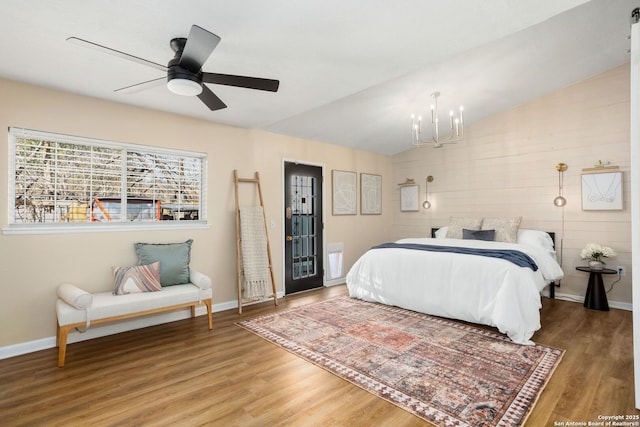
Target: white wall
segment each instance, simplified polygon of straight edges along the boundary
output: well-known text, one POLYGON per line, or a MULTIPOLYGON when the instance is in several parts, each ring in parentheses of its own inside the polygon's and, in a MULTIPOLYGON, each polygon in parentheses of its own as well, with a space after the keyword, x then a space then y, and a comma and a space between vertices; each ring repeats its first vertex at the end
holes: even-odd
MULTIPOLYGON (((429 148, 411 149, 393 157, 394 201, 393 235, 397 238, 427 234, 432 226, 446 226, 449 216, 523 216, 521 228, 532 228, 555 232, 558 243, 564 235, 563 268, 566 276, 557 292, 584 298, 588 276, 574 269, 585 262, 579 258, 580 251, 589 241, 613 247, 618 253, 617 257, 607 260, 608 266, 624 265, 627 273, 608 295, 609 301, 626 303, 618 306, 629 308, 631 301, 631 243, 629 119, 630 97, 629 68, 627 64, 474 124, 465 129, 466 136, 462 142, 437 149, 429 148), (581 169, 591 167, 600 160, 619 166, 624 176, 623 188, 624 206, 623 211, 582 211, 581 206, 581 169), (400 212, 398 184, 411 177, 420 184, 421 201, 424 197, 425 178, 431 174, 435 179, 430 185, 432 208, 415 213, 400 212), (554 165, 564 161, 568 166, 564 179, 564 192, 569 204, 564 208, 556 208, 552 202, 558 191, 558 176, 554 165), (564 234, 562 229, 562 214, 565 218, 564 234)), ((605 275, 605 287, 609 287, 615 278, 605 275)))

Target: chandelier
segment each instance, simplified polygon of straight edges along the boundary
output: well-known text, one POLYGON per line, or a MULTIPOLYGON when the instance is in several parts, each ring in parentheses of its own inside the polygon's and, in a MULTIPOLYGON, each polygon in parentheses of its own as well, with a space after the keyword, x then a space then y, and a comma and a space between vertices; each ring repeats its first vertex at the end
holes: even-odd
POLYGON ((422 117, 418 115, 417 122, 415 117, 412 113, 412 144, 417 147, 421 147, 427 145, 432 144, 434 148, 438 148, 447 143, 455 143, 463 139, 464 124, 463 113, 464 109, 462 105, 459 108, 459 116, 454 118, 454 111, 450 109, 449 116, 449 134, 441 137, 440 132, 440 126, 438 114, 438 99, 441 93, 437 91, 430 94, 434 102, 430 105, 431 123, 431 138, 426 140, 422 140, 422 117))

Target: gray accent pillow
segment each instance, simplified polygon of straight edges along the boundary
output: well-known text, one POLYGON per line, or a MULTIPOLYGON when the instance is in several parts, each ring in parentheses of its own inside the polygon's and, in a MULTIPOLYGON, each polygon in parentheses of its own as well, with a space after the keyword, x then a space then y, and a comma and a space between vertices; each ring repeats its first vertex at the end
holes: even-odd
POLYGON ((182 243, 153 244, 151 243, 135 243, 134 245, 138 261, 138 265, 146 265, 155 262, 160 262, 160 285, 167 286, 190 283, 189 269, 191 245, 194 240, 190 239, 182 243))
POLYGON ((463 239, 463 229, 476 230, 481 230, 482 219, 480 218, 450 217, 446 235, 446 239, 447 238, 463 239))
POLYGON ((490 241, 494 241, 495 237, 495 230, 473 230, 463 229, 463 239, 476 240, 490 241))
POLYGON ((517 241, 517 234, 522 217, 517 217, 513 218, 483 218, 481 230, 486 230, 491 229, 495 230, 495 241, 499 242, 516 243, 517 241))

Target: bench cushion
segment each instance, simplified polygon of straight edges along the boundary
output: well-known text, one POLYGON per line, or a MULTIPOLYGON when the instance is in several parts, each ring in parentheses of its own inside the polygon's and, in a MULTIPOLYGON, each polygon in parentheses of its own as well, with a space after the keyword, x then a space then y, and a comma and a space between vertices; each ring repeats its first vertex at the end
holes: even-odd
MULTIPOLYGON (((113 295, 111 291, 90 294, 93 301, 88 309, 90 320, 95 320, 119 316, 181 304, 199 301, 203 299, 209 299, 213 296, 211 289, 202 289, 192 284, 187 284, 164 287, 160 291, 154 292, 140 293, 121 295, 113 295)), ((77 309, 62 299, 58 299, 56 303, 56 309, 58 320, 60 326, 86 322, 86 309, 77 309)))

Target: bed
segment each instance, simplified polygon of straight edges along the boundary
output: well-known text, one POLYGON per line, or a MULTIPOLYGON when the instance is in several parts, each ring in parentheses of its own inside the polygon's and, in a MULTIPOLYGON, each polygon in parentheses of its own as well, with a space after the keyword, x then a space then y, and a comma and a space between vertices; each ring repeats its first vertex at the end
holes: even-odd
POLYGON ((488 241, 475 238, 460 238, 445 227, 438 231, 435 238, 420 238, 406 239, 372 248, 356 261, 346 276, 346 281, 350 296, 368 301, 386 304, 432 315, 492 326, 518 344, 532 345, 531 337, 540 327, 541 290, 563 277, 563 272, 556 259, 553 240, 547 232, 522 229, 511 230, 513 243, 502 238, 488 241), (497 253, 512 253, 520 258, 520 265, 504 257, 481 255, 474 252, 497 253), (532 261, 532 265, 526 266, 527 260, 532 261), (461 253, 450 252, 458 248, 461 253))

